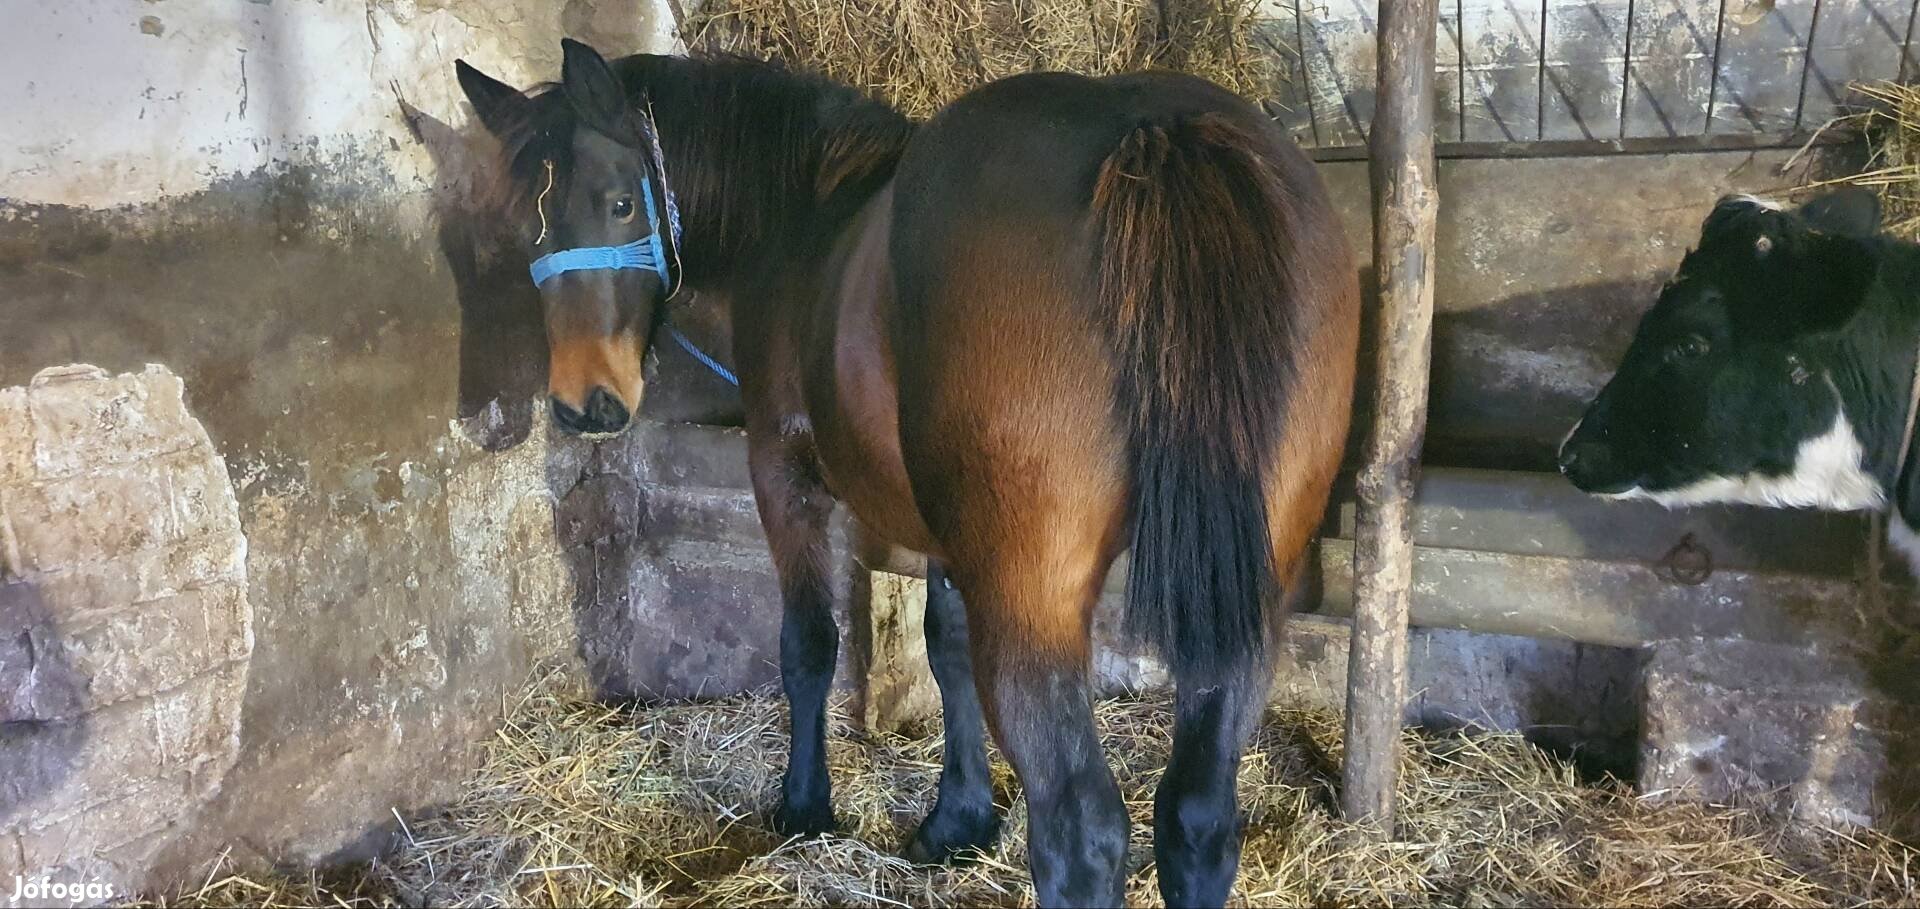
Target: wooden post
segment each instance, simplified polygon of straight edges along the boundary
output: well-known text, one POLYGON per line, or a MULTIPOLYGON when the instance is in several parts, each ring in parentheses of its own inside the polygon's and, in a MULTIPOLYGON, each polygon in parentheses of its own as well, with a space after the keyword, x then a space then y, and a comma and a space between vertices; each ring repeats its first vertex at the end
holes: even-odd
POLYGON ((1411 505, 1426 419, 1434 287, 1433 255, 1438 205, 1432 135, 1437 0, 1379 0, 1378 103, 1371 131, 1370 168, 1373 195, 1374 259, 1380 305, 1376 351, 1373 419, 1359 476, 1355 540, 1355 610, 1349 669, 1343 809, 1348 818, 1372 824, 1383 836, 1392 837, 1400 735, 1407 696, 1407 628, 1413 564, 1411 505))

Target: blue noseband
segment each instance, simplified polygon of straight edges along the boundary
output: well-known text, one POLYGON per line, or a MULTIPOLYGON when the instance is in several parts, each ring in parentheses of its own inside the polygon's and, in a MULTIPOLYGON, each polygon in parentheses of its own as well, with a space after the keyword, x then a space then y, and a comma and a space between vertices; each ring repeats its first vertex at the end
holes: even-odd
MULTIPOLYGON (((664 287, 671 287, 671 279, 667 258, 660 238, 661 230, 650 181, 642 179, 641 188, 650 231, 647 236, 629 243, 615 246, 582 247, 556 251, 539 257, 530 265, 530 274, 536 286, 559 274, 572 271, 639 269, 652 270, 658 274, 664 287)), ((678 226, 676 217, 674 241, 678 243, 678 226)))

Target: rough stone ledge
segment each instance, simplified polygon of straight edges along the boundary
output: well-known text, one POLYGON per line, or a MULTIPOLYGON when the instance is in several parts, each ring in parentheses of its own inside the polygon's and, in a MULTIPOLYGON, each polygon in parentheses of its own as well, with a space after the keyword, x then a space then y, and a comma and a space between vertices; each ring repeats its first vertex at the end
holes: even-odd
POLYGON ((167 546, 151 548, 89 564, 35 573, 29 580, 45 600, 61 602, 63 629, 78 633, 161 600, 215 587, 243 585, 246 579, 244 547, 232 547, 232 537, 211 532, 167 546))
POLYGON ((1692 638, 1654 643, 1646 648, 1642 680, 1644 692, 1640 790, 1660 797, 1767 803, 1820 823, 1869 826, 1888 813, 1884 809, 1912 798, 1906 774, 1892 764, 1904 718, 1914 716, 1914 707, 1874 688, 1863 658, 1841 650, 1725 639, 1692 638))
POLYGON ((133 463, 209 445, 208 435, 185 409, 182 381, 161 366, 149 365, 142 372, 112 376, 95 366, 77 365, 44 369, 29 382, 24 398, 33 437, 33 463, 41 477, 49 480, 86 474, 106 465, 133 463))
POLYGON ((145 874, 148 854, 169 840, 221 786, 237 755, 240 717, 253 644, 245 558, 248 549, 226 465, 185 405, 181 381, 161 366, 115 376, 88 365, 44 370, 26 386, 0 390, 0 618, 27 630, 21 641, 0 644, 0 881, 14 873, 98 872, 121 884, 145 874))

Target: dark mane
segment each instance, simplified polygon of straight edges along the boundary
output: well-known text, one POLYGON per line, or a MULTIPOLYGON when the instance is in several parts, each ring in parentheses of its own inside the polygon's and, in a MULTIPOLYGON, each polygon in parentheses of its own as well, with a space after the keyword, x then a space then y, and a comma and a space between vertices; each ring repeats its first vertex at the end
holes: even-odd
MULTIPOLYGON (((526 90, 531 103, 520 106, 519 115, 499 131, 499 156, 490 181, 480 184, 480 202, 515 224, 537 217, 536 200, 547 187, 546 162, 553 162, 555 180, 548 199, 565 199, 567 183, 571 175, 573 150, 571 141, 578 117, 558 90, 558 83, 543 83, 526 90)), ((549 216, 558 214, 550 207, 549 216)))
MULTIPOLYGON (((685 248, 701 250, 700 259, 688 262, 688 279, 699 281, 705 262, 725 262, 770 239, 787 238, 845 216, 888 179, 915 125, 898 112, 850 87, 773 63, 735 56, 690 57, 637 55, 611 61, 632 103, 653 113, 685 228, 685 248)), ((546 161, 554 162, 554 198, 564 198, 571 165, 575 112, 553 85, 534 88, 520 120, 502 131, 502 191, 495 200, 509 218, 534 218, 533 202, 546 186, 546 161)))
MULTIPOLYGON (((729 55, 689 57, 638 55, 613 62, 631 97, 650 100, 685 226, 687 245, 724 262, 770 239, 795 237, 795 233, 841 217, 886 181, 913 131, 913 124, 898 112, 850 87, 764 61, 729 55)), ((689 263, 689 279, 699 280, 699 264, 689 263)))

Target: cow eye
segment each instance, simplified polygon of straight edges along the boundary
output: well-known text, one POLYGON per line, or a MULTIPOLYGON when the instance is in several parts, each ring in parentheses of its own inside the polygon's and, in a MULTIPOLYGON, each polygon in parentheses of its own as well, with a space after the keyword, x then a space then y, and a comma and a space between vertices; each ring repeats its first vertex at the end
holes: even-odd
POLYGON ((610 210, 612 217, 623 223, 632 222, 635 212, 632 196, 623 196, 613 202, 610 210))
POLYGON ((1666 354, 1667 362, 1673 362, 1697 358, 1706 355, 1710 350, 1710 344, 1706 339, 1698 335, 1691 335, 1671 345, 1666 354))
POLYGON ((1786 360, 1790 368, 1789 379, 1792 384, 1798 386, 1805 385, 1813 376, 1799 356, 1795 355, 1789 355, 1786 360))

